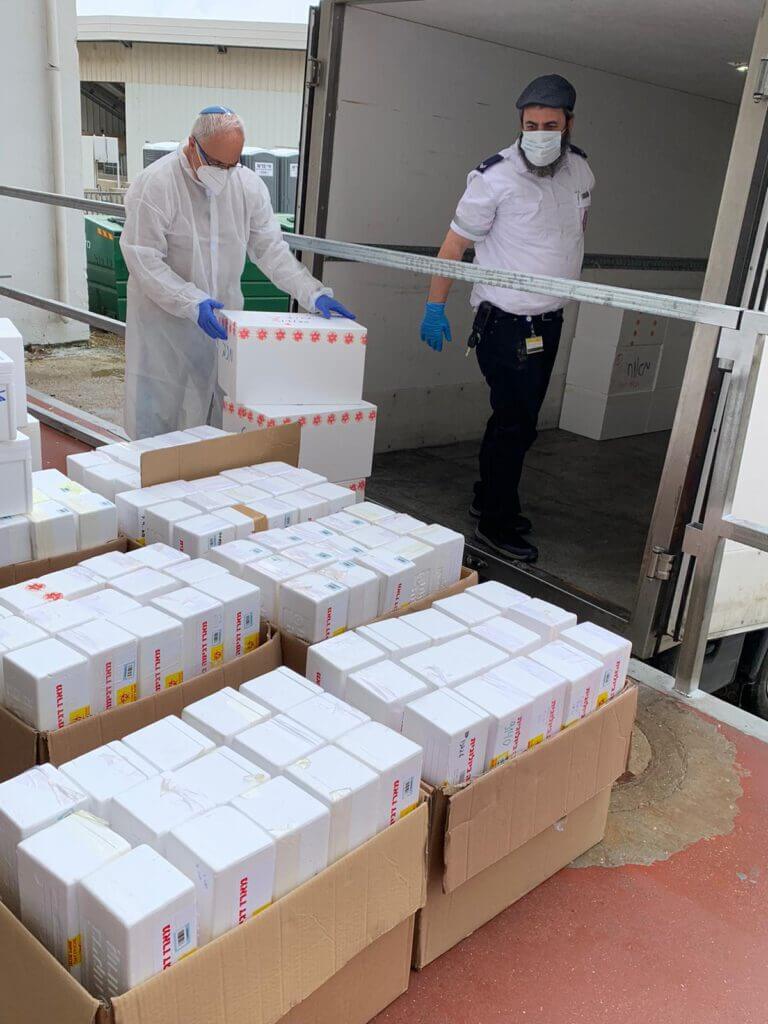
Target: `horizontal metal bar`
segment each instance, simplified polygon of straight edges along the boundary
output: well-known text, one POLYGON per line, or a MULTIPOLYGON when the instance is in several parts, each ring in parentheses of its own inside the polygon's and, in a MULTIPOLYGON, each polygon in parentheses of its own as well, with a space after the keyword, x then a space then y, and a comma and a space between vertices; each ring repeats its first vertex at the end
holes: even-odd
POLYGON ((129 439, 124 430, 118 426, 36 390, 28 388, 28 406, 32 414, 42 423, 61 433, 68 435, 94 448, 99 446, 129 439))
POLYGON ((125 207, 121 204, 64 195, 11 186, 0 185, 0 195, 8 197, 28 200, 45 204, 81 210, 85 212, 95 212, 125 217, 125 207))
POLYGON ((722 517, 720 534, 724 538, 764 552, 768 551, 768 527, 731 515, 726 515, 722 517))
POLYGON ((59 315, 66 318, 86 323, 94 327, 117 335, 121 337, 125 337, 125 323, 121 321, 62 303, 37 295, 2 285, 0 285, 0 295, 59 315))

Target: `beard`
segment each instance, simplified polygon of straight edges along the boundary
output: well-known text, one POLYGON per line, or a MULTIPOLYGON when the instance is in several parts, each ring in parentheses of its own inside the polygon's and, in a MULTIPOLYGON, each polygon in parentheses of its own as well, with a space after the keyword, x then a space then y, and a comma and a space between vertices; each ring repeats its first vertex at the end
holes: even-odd
POLYGON ((520 144, 520 139, 518 139, 518 147, 526 167, 533 175, 541 177, 552 176, 563 162, 568 152, 568 148, 570 139, 570 130, 566 128, 562 135, 561 144, 561 150, 559 155, 552 163, 542 167, 533 164, 529 159, 520 144))

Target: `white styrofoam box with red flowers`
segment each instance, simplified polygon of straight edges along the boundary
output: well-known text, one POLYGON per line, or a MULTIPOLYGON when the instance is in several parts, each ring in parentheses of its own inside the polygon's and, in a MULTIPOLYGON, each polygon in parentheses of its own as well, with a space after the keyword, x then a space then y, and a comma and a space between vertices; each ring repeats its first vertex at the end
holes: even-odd
POLYGON ((222 320, 228 337, 218 343, 218 379, 222 390, 238 405, 317 403, 320 397, 327 403, 355 404, 361 400, 368 329, 354 321, 307 314, 272 313, 256 311, 223 311, 222 320))
POLYGON ((223 425, 225 430, 242 433, 248 431, 272 428, 286 424, 298 422, 301 427, 299 466, 317 472, 333 482, 363 482, 371 473, 377 413, 377 407, 364 401, 345 405, 293 404, 289 405, 263 404, 252 406, 235 402, 231 396, 226 396, 223 403, 223 425))

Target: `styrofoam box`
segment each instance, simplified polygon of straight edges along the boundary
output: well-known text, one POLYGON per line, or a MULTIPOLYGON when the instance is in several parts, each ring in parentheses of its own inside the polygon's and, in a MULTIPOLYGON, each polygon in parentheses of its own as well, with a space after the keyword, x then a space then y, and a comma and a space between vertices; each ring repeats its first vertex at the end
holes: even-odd
MULTIPOLYGON (((322 738, 310 729, 300 724, 286 714, 279 714, 265 722, 249 728, 236 736, 232 743, 233 749, 273 777, 283 773, 288 766, 318 749, 322 744, 322 738)), ((291 710, 292 714, 302 704, 297 704, 291 710)))
POLYGON ((243 567, 251 562, 268 557, 273 553, 270 549, 251 539, 241 539, 232 541, 211 549, 205 555, 206 560, 217 564, 236 576, 242 576, 243 567))
POLYGON ((310 490, 318 486, 328 484, 327 478, 323 475, 304 468, 293 468, 279 475, 285 481, 292 484, 296 490, 310 490))
POLYGON ((484 767, 486 772, 526 749, 533 725, 532 716, 533 698, 501 682, 490 674, 459 685, 455 691, 475 704, 488 714, 490 722, 484 767))
POLYGON ((276 528, 261 532, 254 536, 258 536, 257 544, 266 548, 273 554, 279 554, 294 546, 305 543, 305 539, 292 528, 276 528))
POLYGON ((188 554, 193 558, 203 557, 209 550, 223 544, 236 540, 236 528, 219 516, 211 514, 198 514, 193 517, 177 523, 173 527, 172 534, 174 547, 188 554))
POLYGON ((331 539, 325 542, 325 546, 330 550, 337 554, 337 557, 348 559, 354 559, 358 557, 366 555, 370 549, 346 536, 341 534, 337 534, 331 539))
POLYGON ((136 566, 153 569, 163 572, 172 567, 185 563, 190 560, 190 555, 183 552, 162 542, 146 544, 134 551, 128 552, 125 557, 136 566))
POLYGON ((622 690, 626 681, 628 666, 631 655, 631 643, 624 638, 590 622, 586 622, 562 631, 561 638, 570 645, 603 662, 604 672, 597 696, 597 707, 622 690))
POLYGON ((134 702, 138 697, 137 668, 137 641, 134 636, 112 623, 101 620, 93 620, 59 633, 60 640, 87 658, 90 684, 90 705, 92 714, 97 714, 115 707, 134 702))
POLYGON ((296 467, 282 461, 271 461, 254 464, 250 468, 256 471, 262 476, 280 476, 290 472, 296 467))
POLYGON ((24 515, 14 515, 0 518, 0 566, 5 566, 20 562, 30 561, 32 557, 32 548, 30 522, 24 515))
POLYGON ((400 536, 411 536, 415 530, 426 528, 428 524, 408 514, 398 513, 386 520, 385 526, 387 530, 400 536))
POLYGON ((498 616, 497 609, 475 597, 462 593, 434 602, 433 607, 437 610, 454 618, 468 628, 471 628, 498 616))
POLYGON ((26 614, 27 619, 51 636, 56 636, 63 632, 76 628, 95 619, 96 615, 90 608, 62 599, 49 604, 41 604, 29 609, 26 614))
POLYGON ((561 676, 528 657, 522 657, 496 667, 488 674, 492 677, 533 699, 533 706, 531 711, 532 723, 527 746, 532 747, 556 734, 561 728, 568 692, 568 682, 561 676))
POLYGON ((331 549, 318 544, 306 543, 288 549, 285 553, 284 557, 301 565, 305 572, 318 572, 339 560, 338 554, 331 549))
POLYGON ((267 476, 259 474, 254 474, 257 478, 253 485, 260 495, 265 495, 271 497, 282 499, 295 491, 295 487, 286 479, 282 476, 267 476))
POLYGON ((67 455, 66 462, 67 476, 73 481, 80 484, 81 486, 85 486, 84 477, 84 470, 95 466, 106 465, 113 461, 108 456, 97 450, 67 455))
POLYGON ((327 866, 330 831, 330 813, 328 807, 286 778, 279 776, 260 786, 254 787, 232 801, 232 805, 270 835, 275 845, 276 856, 274 886, 274 899, 278 899, 311 878, 327 866))
POLYGON ((512 620, 537 633, 541 636, 544 642, 549 642, 557 639, 563 630, 573 627, 577 624, 576 616, 553 604, 539 599, 531 599, 526 602, 522 602, 509 608, 506 613, 512 620))
POLYGON ((421 747, 386 726, 374 721, 369 722, 346 734, 338 740, 338 746, 375 771, 379 777, 377 804, 378 823, 377 830, 382 830, 406 815, 418 805, 423 758, 421 747))
POLYGON ((174 542, 173 527, 178 523, 186 519, 191 519, 200 515, 199 510, 181 499, 175 499, 146 507, 144 519, 145 523, 144 536, 148 544, 161 542, 174 547, 178 547, 174 542))
POLYGON ((345 699, 346 682, 349 674, 383 659, 385 655, 381 647, 354 632, 345 632, 340 635, 310 646, 307 653, 306 675, 309 680, 329 693, 343 700, 345 699))
POLYGON ((87 813, 75 812, 25 840, 18 847, 19 894, 22 923, 77 980, 81 974, 81 930, 77 894, 79 882, 94 871, 130 851, 130 844, 108 827, 107 823, 87 813))
POLYGON ((531 654, 530 658, 568 681, 568 689, 562 721, 562 728, 569 726, 584 717, 595 709, 599 690, 602 684, 604 671, 603 662, 561 641, 556 641, 542 647, 531 654))
POLYGON ((358 634, 383 650, 388 658, 399 661, 430 646, 429 639, 421 632, 399 618, 394 618, 372 623, 357 630, 358 634))
POLYGON ((317 546, 326 547, 334 539, 335 535, 334 531, 316 521, 311 521, 300 524, 298 522, 290 531, 302 537, 303 542, 317 546))
POLYGON ((53 593, 57 593, 67 600, 73 600, 95 593, 104 588, 104 582, 87 569, 80 566, 75 566, 47 574, 40 579, 46 585, 46 593, 49 597, 53 593))
POLYGON ((122 552, 108 552, 80 562, 80 568, 100 579, 106 584, 119 577, 134 571, 139 567, 138 563, 127 554, 122 552))
MULTIPOLYGON (((187 485, 182 481, 174 483, 167 483, 120 493, 116 497, 115 501, 118 512, 118 525, 122 534, 137 541, 146 540, 146 514, 148 509, 169 501, 182 499, 187 492, 187 485)), ((192 514, 197 514, 198 510, 194 508, 192 514)))
MULTIPOLYGON (((438 592, 456 583, 460 579, 465 540, 463 535, 440 525, 434 524, 429 526, 414 530, 411 536, 435 549, 435 575, 433 581, 434 592, 438 592)), ((357 505, 356 514, 361 506, 357 505)))
POLYGON ((260 785, 269 780, 270 774, 233 749, 222 746, 198 758, 168 775, 174 788, 192 792, 211 799, 216 805, 226 803, 254 786, 260 785))
POLYGON ((78 550, 87 550, 107 543, 117 538, 118 530, 116 506, 109 500, 97 494, 87 493, 80 495, 62 495, 59 500, 76 515, 77 540, 78 550))
POLYGON ((235 540, 243 540, 248 538, 254 531, 254 522, 252 517, 232 507, 225 507, 220 509, 216 512, 216 516, 229 524, 235 531, 235 540))
POLYGON ((362 519, 372 525, 385 525, 387 520, 398 514, 393 510, 376 503, 368 501, 357 504, 354 510, 354 515, 358 518, 362 519))
POLYGON ((140 461, 142 450, 132 442, 118 442, 102 446, 97 450, 106 455, 112 460, 137 471, 140 469, 140 461))
POLYGON ((369 717, 397 731, 401 731, 405 705, 431 691, 429 684, 405 669, 396 661, 384 660, 372 664, 349 674, 346 681, 345 698, 351 705, 366 713, 369 717))
POLYGON ((111 804, 110 816, 113 828, 134 846, 146 843, 161 854, 165 855, 165 842, 169 832, 178 825, 213 808, 219 802, 207 794, 175 783, 175 772, 163 772, 113 797, 111 804))
POLYGON ((277 498, 267 496, 262 498, 250 499, 246 501, 237 501, 242 504, 265 517, 268 529, 286 528, 294 526, 297 522, 298 516, 296 511, 289 505, 277 498))
POLYGON ((236 499, 226 495, 223 490, 216 490, 212 492, 198 492, 186 496, 184 500, 201 512, 217 512, 222 509, 232 506, 237 503, 236 499))
POLYGON ((297 705, 287 714, 295 721, 319 735, 324 742, 333 743, 350 730, 369 721, 369 716, 329 693, 321 693, 297 705))
MULTIPOLYGON (((261 612, 263 617, 273 624, 277 624, 280 592, 285 583, 302 575, 304 571, 301 566, 280 555, 273 555, 245 565, 242 571, 242 578, 258 587, 261 595, 261 612)), ((2 595, 0 591, 0 600, 2 595)))
POLYGON ((112 741, 61 765, 61 772, 79 786, 88 797, 87 811, 106 821, 110 821, 110 807, 112 798, 119 793, 123 792, 157 774, 158 769, 121 741, 112 741))
POLYGON ((205 673, 221 664, 224 658, 224 611, 221 603, 194 588, 186 587, 154 599, 151 604, 159 610, 181 621, 184 633, 183 648, 183 669, 185 678, 190 679, 205 673))
POLYGON ((18 616, 8 615, 0 620, 0 705, 4 704, 4 655, 13 651, 47 639, 47 634, 37 626, 18 616))
POLYGON ((524 656, 541 647, 543 642, 540 635, 502 615, 498 615, 471 628, 471 633, 501 648, 509 658, 524 656))
POLYGON ((5 442, 15 438, 17 432, 16 415, 15 380, 14 360, 0 348, 0 442, 5 442))
POLYGON ((234 576, 214 577, 198 582, 194 588, 221 604, 223 611, 224 659, 228 661, 256 650, 260 641, 260 593, 258 587, 234 576))
MULTIPOLYGON (((346 587, 318 573, 309 572, 280 584, 277 597, 278 609, 278 624, 281 630, 296 636, 311 644, 334 636, 346 629, 348 620, 349 592, 346 587)), ((264 565, 264 560, 256 565, 264 565)))
MULTIPOLYGON (((304 485, 310 495, 314 495, 322 499, 326 504, 326 515, 337 513, 350 506, 355 504, 355 499, 348 488, 342 487, 334 483, 325 482, 304 485)), ((299 473, 307 471, 298 470, 299 473)))
POLYGON ((80 788, 52 765, 44 764, 32 768, 0 784, 0 899, 16 915, 19 911, 17 861, 17 846, 22 841, 75 811, 86 809, 88 797, 80 788))
POLYGON ((379 615, 385 615, 406 606, 413 591, 416 569, 414 563, 407 559, 380 549, 371 551, 367 555, 359 556, 356 560, 359 564, 375 573, 379 579, 379 615))
POLYGON ((138 664, 137 672, 139 698, 147 697, 181 683, 184 677, 183 662, 184 631, 181 623, 175 618, 153 607, 140 606, 138 609, 116 615, 113 621, 137 638, 138 664))
POLYGON ((77 494, 88 493, 86 489, 75 482, 69 480, 67 476, 57 469, 47 469, 33 473, 32 481, 34 489, 54 500, 59 500, 61 492, 77 494))
POLYGON ((369 550, 387 549, 401 539, 397 535, 392 533, 385 528, 374 523, 369 523, 364 526, 351 531, 347 535, 349 539, 369 550))
POLYGON ((312 470, 340 484, 347 481, 358 481, 371 475, 377 413, 376 406, 366 402, 325 405, 274 405, 262 403, 250 408, 228 396, 223 403, 223 420, 226 428, 235 433, 271 428, 287 423, 298 422, 301 426, 299 466, 312 470))
POLYGON ((499 648, 477 637, 467 634, 443 644, 431 647, 402 660, 403 667, 412 672, 435 688, 453 687, 472 678, 482 675, 507 660, 507 655, 499 648))
POLYGON ((211 739, 218 745, 230 745, 235 736, 246 729, 265 721, 273 715, 272 709, 266 707, 230 687, 226 687, 185 707, 182 712, 182 720, 211 739))
POLYGON ((492 605, 501 613, 506 613, 510 608, 530 600, 530 596, 496 581, 488 581, 469 588, 464 593, 480 599, 486 603, 492 605))
POLYGON ((4 655, 5 703, 9 710, 38 731, 54 731, 74 722, 90 716, 90 685, 87 660, 55 638, 50 638, 4 655))
POLYGON ((126 466, 115 462, 108 464, 96 465, 82 468, 83 484, 89 490, 99 494, 111 501, 115 502, 117 495, 123 492, 140 489, 141 484, 140 473, 126 466))
POLYGON ((140 846, 91 874, 80 885, 78 898, 83 940, 82 983, 95 998, 106 1003, 177 962, 198 947, 195 887, 186 876, 148 846, 140 846))
POLYGON ((410 613, 400 617, 400 621, 412 626, 428 637, 431 645, 440 644, 459 637, 467 633, 467 628, 455 619, 433 608, 429 608, 418 612, 410 613))
POLYGON ((404 711, 402 733, 422 748, 424 752, 423 779, 435 787, 462 785, 481 775, 484 768, 490 721, 489 716, 480 707, 453 690, 443 689, 427 694, 407 704, 404 711))
POLYGON ((281 496, 281 500, 295 509, 297 513, 298 522, 312 521, 329 514, 329 503, 319 495, 306 491, 294 491, 281 496))
POLYGON ((200 440, 208 440, 228 436, 228 431, 208 425, 201 425, 196 427, 186 428, 184 432, 200 440))
POLYGON ((275 715, 288 712, 291 708, 317 694, 317 687, 308 680, 287 667, 280 667, 244 683, 240 688, 240 693, 259 704, 271 709, 275 715))
POLYGON ((207 559, 192 559, 170 567, 164 573, 175 580, 181 586, 194 586, 200 582, 210 579, 229 575, 228 571, 222 566, 207 559))
POLYGON ((386 544, 386 550, 404 557, 414 562, 416 569, 414 584, 411 596, 411 601, 421 601, 435 591, 434 581, 440 571, 440 565, 437 553, 432 547, 408 535, 398 536, 396 541, 386 544))
POLYGON ((24 435, 18 432, 14 438, 0 445, 0 473, 4 484, 0 491, 0 517, 31 513, 33 505, 32 466, 30 440, 24 435))
MULTIPOLYGON (((255 507, 255 504, 262 501, 268 501, 272 500, 273 496, 251 484, 239 484, 233 485, 230 480, 230 486, 221 493, 232 500, 233 504, 244 504, 255 507)), ((282 502, 280 507, 286 507, 282 502)))
POLYGON ((19 425, 18 430, 23 434, 30 439, 32 470, 34 472, 42 469, 42 443, 40 423, 38 419, 30 414, 28 414, 25 424, 19 425))
POLYGON ((346 587, 349 593, 349 605, 347 617, 347 627, 353 629, 369 622, 378 615, 380 580, 375 573, 351 560, 342 560, 335 563, 321 570, 321 574, 346 587))
POLYGON ((364 520, 359 518, 354 515, 354 507, 350 506, 343 511, 326 516, 318 521, 318 526, 327 529, 332 532, 347 536, 352 530, 360 528, 369 524, 364 520))
MULTIPOLYGON (((246 486, 256 486, 259 479, 266 479, 265 475, 258 473, 254 468, 246 467, 236 467, 231 469, 226 469, 221 472, 221 477, 236 484, 246 486)), ((227 485, 231 487, 232 483, 227 485)))
POLYGON ((138 602, 115 590, 109 589, 104 589, 86 597, 78 599, 72 603, 78 607, 82 607, 93 613, 96 618, 106 618, 118 621, 121 616, 142 607, 138 602))
POLYGON ((0 350, 14 361, 14 384, 15 416, 16 426, 20 427, 26 423, 27 413, 27 397, 23 337, 9 318, 0 318, 0 350))
POLYGON ((231 806, 221 806, 175 828, 168 837, 166 843, 167 859, 195 883, 198 918, 198 945, 203 945, 256 915, 273 901, 276 849, 272 838, 250 819, 231 806))
POLYGON ((0 589, 0 603, 13 614, 25 615, 29 609, 44 604, 63 599, 63 595, 55 589, 50 589, 43 577, 16 584, 0 589))
POLYGON ((64 505, 56 501, 43 501, 35 505, 29 516, 31 531, 33 555, 35 559, 51 558, 77 551, 77 524, 75 514, 64 505))
POLYGON ((171 772, 180 768, 214 749, 216 745, 210 738, 193 728, 176 716, 167 716, 124 737, 123 742, 152 765, 160 772, 171 772))
POLYGON ((120 577, 111 582, 110 587, 143 604, 148 604, 154 599, 160 597, 178 589, 180 585, 179 581, 165 574, 149 568, 140 568, 133 572, 120 577))

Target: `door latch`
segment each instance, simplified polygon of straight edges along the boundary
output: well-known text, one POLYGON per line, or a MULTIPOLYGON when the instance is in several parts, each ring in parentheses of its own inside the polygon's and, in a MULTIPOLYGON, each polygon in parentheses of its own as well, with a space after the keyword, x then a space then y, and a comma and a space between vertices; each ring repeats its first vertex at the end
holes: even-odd
POLYGON ((675 557, 672 553, 657 544, 652 550, 647 573, 647 578, 662 581, 667 581, 671 578, 674 565, 675 557))
POLYGON ((319 86, 321 82, 322 68, 322 63, 317 57, 308 57, 306 65, 306 74, 305 83, 308 88, 315 88, 319 86))

